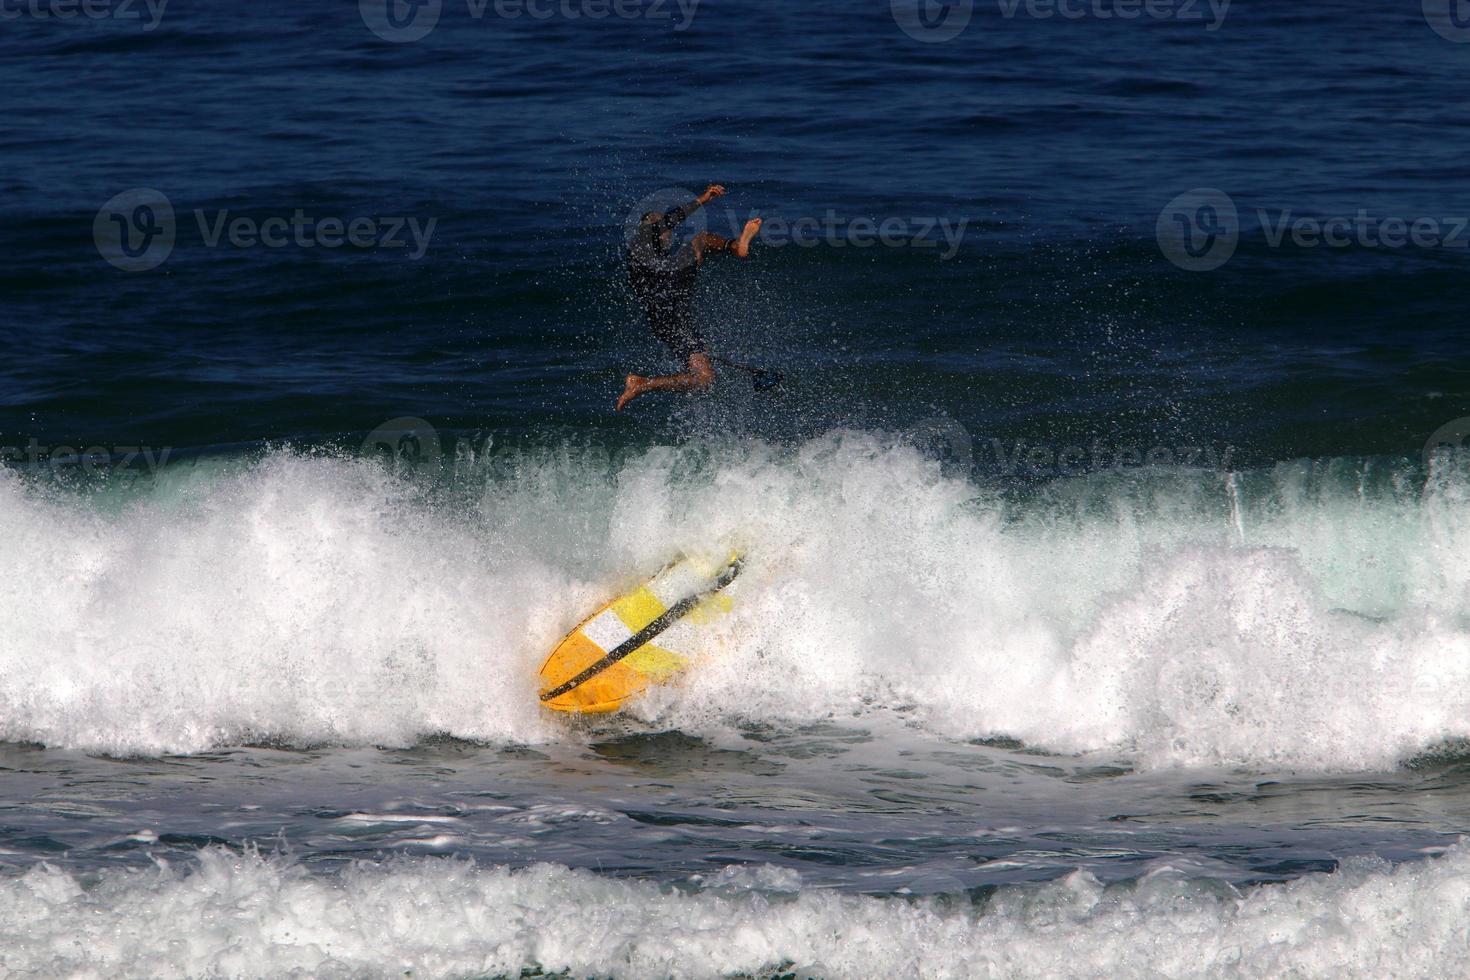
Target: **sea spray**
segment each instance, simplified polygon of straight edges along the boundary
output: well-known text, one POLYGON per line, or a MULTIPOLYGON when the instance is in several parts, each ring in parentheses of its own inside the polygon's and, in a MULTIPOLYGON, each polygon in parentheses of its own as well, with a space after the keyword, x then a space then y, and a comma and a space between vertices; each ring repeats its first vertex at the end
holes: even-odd
POLYGON ((148 490, 69 492, 9 474, 0 479, 0 613, 8 632, 0 653, 0 737, 112 753, 195 752, 248 740, 300 744, 407 744, 437 732, 499 744, 582 737, 537 709, 531 677, 544 654, 587 611, 679 551, 734 539, 751 555, 732 614, 711 629, 709 651, 683 683, 633 710, 638 723, 710 732, 748 721, 803 721, 900 709, 939 738, 1008 736, 1049 751, 1114 753, 1138 765, 1247 764, 1333 769, 1388 765, 1470 733, 1466 574, 1460 557, 1470 528, 1461 474, 1414 475, 1412 464, 1370 460, 1291 463, 1235 475, 1188 467, 1144 468, 1071 477, 1014 496, 1003 486, 947 472, 901 440, 836 432, 790 448, 750 442, 643 450, 611 461, 564 447, 503 452, 473 486, 428 487, 373 460, 278 450, 252 460, 167 467, 148 490))

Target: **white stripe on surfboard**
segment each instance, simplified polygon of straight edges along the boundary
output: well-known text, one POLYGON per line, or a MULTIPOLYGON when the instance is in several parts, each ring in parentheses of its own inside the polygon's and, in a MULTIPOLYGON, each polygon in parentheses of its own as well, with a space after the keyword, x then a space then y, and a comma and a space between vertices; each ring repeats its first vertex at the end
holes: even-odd
POLYGON ((583 629, 584 635, 605 652, 610 652, 632 637, 633 633, 612 609, 607 609, 588 622, 583 629))

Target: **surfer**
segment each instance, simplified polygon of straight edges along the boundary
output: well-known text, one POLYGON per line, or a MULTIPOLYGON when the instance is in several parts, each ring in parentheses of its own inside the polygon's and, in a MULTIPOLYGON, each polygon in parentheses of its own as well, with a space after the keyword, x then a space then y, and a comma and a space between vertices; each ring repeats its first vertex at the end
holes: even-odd
POLYGON ((706 231, 695 236, 690 243, 674 251, 671 246, 673 230, 701 207, 726 193, 722 185, 712 184, 694 201, 664 213, 652 212, 643 215, 629 247, 628 266, 630 285, 643 308, 654 336, 667 345, 686 366, 684 373, 648 377, 630 373, 625 379, 625 388, 616 405, 617 412, 638 396, 655 391, 694 392, 707 390, 716 379, 711 358, 693 318, 692 297, 698 273, 707 256, 728 255, 743 259, 748 256, 750 244, 761 228, 762 221, 758 217, 747 222, 738 240, 731 240, 706 231))

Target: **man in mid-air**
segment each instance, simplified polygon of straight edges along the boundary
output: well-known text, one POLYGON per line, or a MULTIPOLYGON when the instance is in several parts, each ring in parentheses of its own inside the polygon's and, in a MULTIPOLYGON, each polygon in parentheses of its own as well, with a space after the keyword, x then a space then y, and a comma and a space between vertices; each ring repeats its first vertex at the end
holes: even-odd
POLYGON ((739 239, 733 241, 708 232, 698 233, 689 244, 675 250, 671 248, 673 230, 701 207, 726 193, 724 186, 711 184, 695 201, 664 213, 652 212, 644 214, 629 246, 628 263, 630 284, 644 310, 654 336, 666 344, 688 369, 683 373, 652 377, 629 374, 615 410, 621 411, 631 400, 654 391, 693 392, 708 390, 716 378, 711 359, 694 319, 692 301, 697 275, 705 259, 713 255, 730 255, 743 259, 748 256, 750 244, 761 228, 761 218, 747 222, 739 239))

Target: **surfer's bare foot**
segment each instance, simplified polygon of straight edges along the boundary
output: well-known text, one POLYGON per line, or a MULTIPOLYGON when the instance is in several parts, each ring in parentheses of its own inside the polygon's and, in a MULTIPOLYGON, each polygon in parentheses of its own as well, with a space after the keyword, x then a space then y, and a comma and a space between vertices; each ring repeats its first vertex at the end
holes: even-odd
POLYGON ((627 403, 645 392, 647 383, 647 378, 634 374, 630 374, 626 377, 624 390, 617 402, 615 411, 621 411, 627 403))
POLYGON ((755 218, 747 222, 735 247, 735 252, 740 258, 748 257, 750 244, 762 227, 763 219, 755 218))

